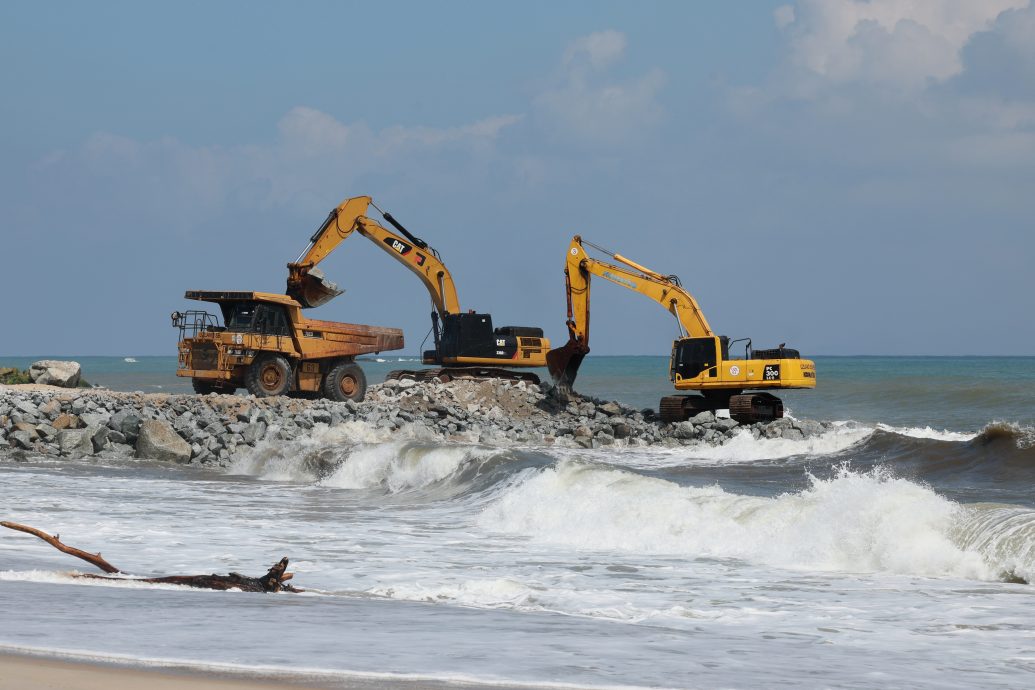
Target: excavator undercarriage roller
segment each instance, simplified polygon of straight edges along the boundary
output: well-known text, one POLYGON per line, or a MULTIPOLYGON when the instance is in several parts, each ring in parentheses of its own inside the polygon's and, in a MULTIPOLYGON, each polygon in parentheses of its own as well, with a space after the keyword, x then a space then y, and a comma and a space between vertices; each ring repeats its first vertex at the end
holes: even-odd
POLYGON ((667 396, 661 399, 659 413, 660 421, 672 423, 688 420, 700 412, 728 408, 732 419, 742 423, 768 422, 783 416, 783 405, 780 399, 768 393, 733 394, 727 398, 721 396, 711 397, 696 395, 683 395, 667 396))
POLYGON ((414 370, 393 370, 388 373, 385 380, 393 380, 410 379, 420 382, 437 381, 445 383, 455 379, 462 379, 485 380, 498 379, 512 381, 523 381, 536 384, 540 384, 540 379, 535 373, 522 372, 492 367, 445 367, 414 370))

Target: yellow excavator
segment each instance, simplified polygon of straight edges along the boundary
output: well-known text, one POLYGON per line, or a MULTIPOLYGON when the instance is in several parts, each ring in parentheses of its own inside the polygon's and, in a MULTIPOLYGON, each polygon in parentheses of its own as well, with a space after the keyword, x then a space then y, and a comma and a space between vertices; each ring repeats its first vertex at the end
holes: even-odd
POLYGON ((696 395, 677 395, 662 397, 660 404, 660 418, 668 422, 683 421, 702 411, 728 409, 732 418, 744 424, 783 417, 783 405, 780 399, 766 391, 777 389, 815 388, 816 370, 813 361, 800 358, 798 351, 781 345, 774 349, 754 350, 748 338, 733 341, 714 333, 696 301, 682 286, 677 276, 660 274, 589 242, 576 235, 569 246, 565 268, 569 341, 563 346, 550 351, 547 356, 548 367, 559 393, 570 393, 582 360, 589 351, 590 279, 595 275, 654 300, 675 316, 681 336, 673 342, 670 364, 670 377, 676 389, 701 392, 696 395), (745 342, 745 356, 741 359, 730 359, 729 347, 737 342, 745 342), (602 253, 617 263, 611 263, 587 255, 586 245, 602 253))
POLYGON ((389 213, 378 208, 367 195, 347 199, 331 211, 296 261, 288 264, 287 293, 305 307, 315 307, 325 303, 342 292, 315 267, 343 241, 356 232, 371 241, 418 276, 429 292, 434 307, 431 314, 434 349, 423 352, 422 363, 438 368, 411 371, 401 370, 391 372, 387 377, 447 381, 453 378, 501 378, 539 383, 539 377, 531 372, 513 371, 513 369, 544 367, 550 345, 541 328, 510 326, 493 328, 491 314, 461 310, 453 278, 436 250, 407 230, 389 213), (397 232, 390 231, 365 214, 372 205, 397 232))

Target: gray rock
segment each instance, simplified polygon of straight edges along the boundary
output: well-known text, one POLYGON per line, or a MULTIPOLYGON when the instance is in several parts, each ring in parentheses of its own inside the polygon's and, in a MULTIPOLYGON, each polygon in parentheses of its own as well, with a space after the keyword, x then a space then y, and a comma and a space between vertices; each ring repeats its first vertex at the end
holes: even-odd
POLYGON ((696 425, 708 424, 714 422, 716 418, 713 412, 708 410, 701 412, 688 420, 696 425))
POLYGON ((796 420, 793 425, 800 430, 805 438, 807 438, 821 434, 824 430, 823 425, 817 422, 809 420, 796 420))
POLYGON ((85 436, 91 443, 93 452, 98 452, 106 446, 108 441, 108 435, 109 429, 105 426, 98 424, 90 424, 83 430, 85 436))
POLYGON ((782 438, 789 440, 803 440, 805 437, 801 430, 793 427, 783 428, 782 434, 782 438))
POLYGON ((597 409, 603 412, 608 415, 617 415, 621 413, 621 409, 618 404, 612 401, 600 405, 597 409))
POLYGON ((38 407, 28 400, 19 400, 14 403, 14 408, 19 410, 29 415, 36 415, 38 411, 38 407))
POLYGON ((19 429, 12 432, 8 435, 8 442, 11 446, 28 450, 32 449, 34 444, 34 436, 25 430, 19 429))
POLYGON ((137 457, 166 461, 185 463, 191 459, 191 446, 178 435, 167 423, 156 420, 146 420, 139 426, 139 434, 135 445, 137 457))
POLYGON ((109 421, 109 426, 115 430, 120 432, 124 435, 128 442, 132 444, 136 442, 141 421, 141 417, 136 411, 127 409, 122 409, 113 414, 109 421))
POLYGON ((718 418, 714 423, 714 428, 719 431, 723 432, 727 432, 739 426, 739 423, 735 420, 731 418, 718 418))
POLYGON ((266 434, 266 425, 261 422, 255 422, 244 427, 241 431, 241 439, 243 439, 246 444, 251 445, 260 441, 266 434))
POLYGON ((673 436, 679 439, 691 439, 695 438, 697 431, 693 423, 689 421, 684 421, 673 424, 673 436))
POLYGON ((62 387, 73 388, 78 385, 81 373, 81 368, 78 362, 53 360, 40 360, 32 364, 29 370, 29 374, 34 383, 48 385, 53 385, 62 387))
POLYGON ((574 435, 577 440, 581 438, 592 438, 593 432, 591 428, 585 425, 581 425, 576 427, 574 431, 574 435))
POLYGON ((108 432, 108 440, 110 443, 121 444, 127 444, 127 439, 120 431, 110 430, 108 432))
POLYGON ((97 412, 86 412, 79 416, 81 419, 87 426, 96 425, 106 426, 109 422, 110 416, 106 414, 97 412))
POLYGON ((81 453, 90 454, 94 453, 93 444, 85 429, 66 429, 58 432, 57 439, 59 449, 62 453, 69 454, 76 452, 81 453))
POLYGON ((36 429, 37 434, 46 441, 50 442, 55 440, 58 432, 59 431, 52 426, 44 423, 37 426, 36 429))
POLYGON ((613 431, 615 438, 622 439, 629 438, 633 433, 633 429, 629 424, 622 422, 617 422, 612 425, 613 431))

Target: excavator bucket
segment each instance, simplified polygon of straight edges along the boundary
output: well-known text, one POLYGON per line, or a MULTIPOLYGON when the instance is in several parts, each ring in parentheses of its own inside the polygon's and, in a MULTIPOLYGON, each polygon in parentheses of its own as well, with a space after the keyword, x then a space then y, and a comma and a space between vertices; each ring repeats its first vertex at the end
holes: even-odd
POLYGON ((550 350, 546 356, 548 369, 554 382, 555 390, 565 395, 570 395, 573 391, 573 384, 582 361, 589 350, 583 343, 571 336, 564 346, 550 350))
POLYGON ((336 284, 332 282, 318 269, 311 269, 295 282, 289 281, 287 294, 298 301, 304 308, 319 307, 344 292, 336 284))

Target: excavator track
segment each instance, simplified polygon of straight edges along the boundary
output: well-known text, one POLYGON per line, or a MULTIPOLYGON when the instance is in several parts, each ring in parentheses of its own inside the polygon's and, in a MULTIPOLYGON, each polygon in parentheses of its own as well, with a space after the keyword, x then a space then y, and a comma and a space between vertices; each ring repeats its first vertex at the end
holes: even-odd
POLYGON ((783 417, 784 413, 783 403, 780 399, 770 393, 749 393, 731 396, 729 404, 730 417, 741 423, 767 422, 783 417))
POLYGON ((718 409, 724 405, 700 395, 676 395, 663 397, 659 405, 659 416, 662 422, 674 423, 687 420, 699 413, 705 411, 718 409))
POLYGON ((495 379, 513 381, 524 381, 538 385, 541 381, 538 375, 533 373, 512 371, 506 369, 491 367, 472 367, 449 367, 412 370, 393 370, 388 373, 385 380, 393 380, 410 379, 420 382, 437 381, 446 383, 454 379, 483 380, 491 380, 495 379))

